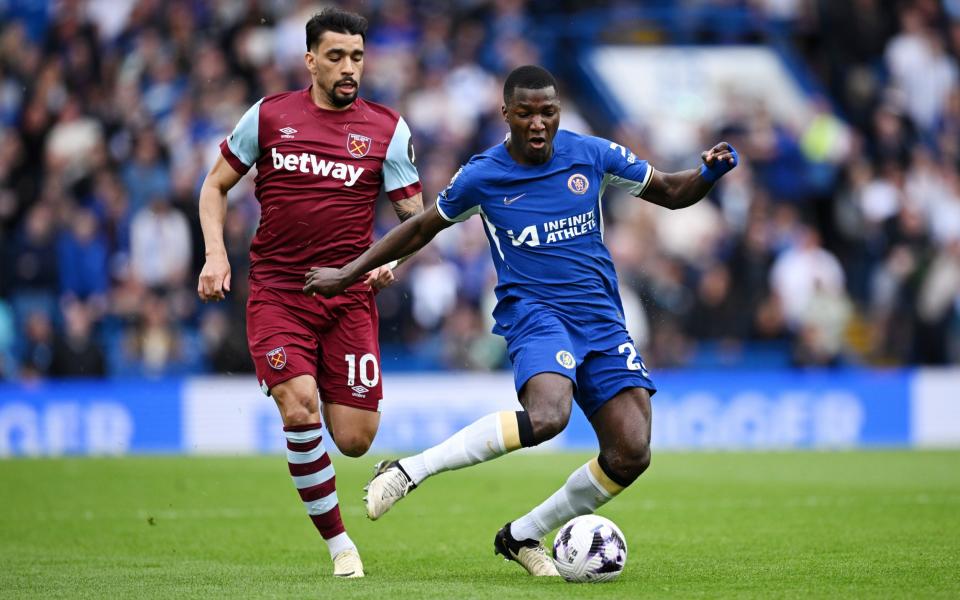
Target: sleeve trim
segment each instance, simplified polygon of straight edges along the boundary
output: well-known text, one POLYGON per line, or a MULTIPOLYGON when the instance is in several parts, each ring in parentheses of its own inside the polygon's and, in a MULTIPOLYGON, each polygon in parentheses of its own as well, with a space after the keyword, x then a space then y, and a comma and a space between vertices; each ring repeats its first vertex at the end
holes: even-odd
POLYGON ((642 195, 648 188, 653 178, 654 171, 654 167, 648 163, 648 167, 646 173, 641 181, 626 178, 609 173, 605 175, 604 180, 605 184, 608 183, 626 191, 630 194, 636 197, 642 197, 642 195))
POLYGON ((441 217, 448 222, 452 223, 456 223, 456 220, 446 215, 440 206, 438 201, 435 205, 436 210, 441 217))
POLYGON ((646 190, 652 180, 655 169, 652 165, 648 163, 648 169, 645 177, 639 189, 635 195, 640 198, 646 190))
POLYGON ((419 193, 422 193, 422 185, 420 181, 416 181, 408 185, 392 190, 387 191, 387 197, 391 202, 395 202, 409 198, 419 193))
POLYGON ((221 155, 234 170, 242 175, 248 172, 252 165, 247 165, 240 160, 231 150, 226 139, 221 142, 220 147, 221 155))

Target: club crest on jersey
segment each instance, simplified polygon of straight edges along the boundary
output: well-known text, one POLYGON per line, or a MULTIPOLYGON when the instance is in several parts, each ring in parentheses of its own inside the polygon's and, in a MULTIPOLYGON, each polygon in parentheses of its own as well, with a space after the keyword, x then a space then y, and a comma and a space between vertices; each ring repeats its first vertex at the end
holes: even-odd
POLYGON ((347 141, 347 148, 349 153, 355 158, 361 158, 367 155, 371 146, 372 141, 369 137, 354 133, 349 133, 347 141))
POLYGON ((572 354, 567 351, 563 350, 556 353, 556 359, 559 364, 563 367, 567 369, 573 369, 575 366, 575 360, 572 354))
POLYGON ((278 347, 265 354, 270 367, 276 370, 282 370, 285 366, 287 362, 287 359, 285 351, 283 347, 278 347))
POLYGON ((574 193, 580 195, 585 194, 589 187, 589 180, 583 174, 575 173, 568 178, 568 188, 574 193))

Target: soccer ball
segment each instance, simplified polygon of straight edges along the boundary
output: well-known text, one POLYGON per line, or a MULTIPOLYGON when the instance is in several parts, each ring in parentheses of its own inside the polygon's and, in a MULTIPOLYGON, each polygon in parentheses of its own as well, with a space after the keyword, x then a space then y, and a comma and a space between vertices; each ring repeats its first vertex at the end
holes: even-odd
POLYGON ((572 519, 560 528, 555 539, 553 547, 553 557, 559 572, 568 582, 598 582, 609 581, 617 577, 623 570, 627 556, 627 548, 624 536, 618 527, 608 519, 597 515, 584 515, 572 519))

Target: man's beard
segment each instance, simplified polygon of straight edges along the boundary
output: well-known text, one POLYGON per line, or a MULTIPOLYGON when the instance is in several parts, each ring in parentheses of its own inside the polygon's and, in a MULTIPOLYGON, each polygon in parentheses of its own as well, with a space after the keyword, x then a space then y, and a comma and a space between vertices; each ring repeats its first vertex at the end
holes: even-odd
POLYGON ((348 106, 357 98, 359 90, 358 84, 353 79, 337 81, 328 92, 329 101, 336 107, 341 108, 348 106), (336 88, 341 84, 346 82, 351 82, 354 86, 354 91, 348 95, 340 95, 336 88))

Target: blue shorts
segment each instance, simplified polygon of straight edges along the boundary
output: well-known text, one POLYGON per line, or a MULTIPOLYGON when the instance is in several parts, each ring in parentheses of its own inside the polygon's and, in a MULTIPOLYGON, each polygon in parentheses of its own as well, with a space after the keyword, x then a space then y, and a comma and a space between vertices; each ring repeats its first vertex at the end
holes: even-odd
POLYGON ((524 311, 508 328, 505 335, 508 345, 509 356, 513 365, 516 389, 519 393, 529 379, 538 374, 548 372, 561 374, 571 379, 574 384, 574 398, 588 419, 608 401, 626 388, 641 387, 655 394, 656 388, 632 340, 624 327, 618 323, 596 324, 573 323, 541 305, 535 310, 524 311))

